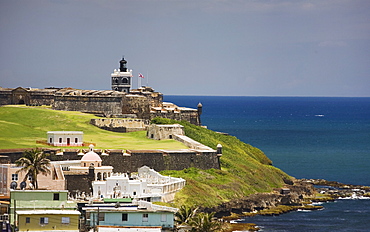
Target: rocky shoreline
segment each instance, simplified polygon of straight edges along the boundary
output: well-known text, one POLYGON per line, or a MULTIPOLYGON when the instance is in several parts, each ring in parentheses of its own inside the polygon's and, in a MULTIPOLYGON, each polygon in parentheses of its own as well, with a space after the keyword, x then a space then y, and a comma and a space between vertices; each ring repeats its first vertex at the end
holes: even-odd
MULTIPOLYGON (((200 210, 204 212, 214 212, 216 217, 228 222, 236 222, 239 218, 258 215, 269 216, 273 216, 297 210, 318 210, 324 207, 320 205, 313 205, 314 202, 323 202, 334 201, 337 199, 370 199, 370 187, 368 186, 345 184, 333 181, 329 181, 321 179, 298 179, 284 186, 283 188, 277 189, 270 193, 258 193, 239 199, 235 199, 211 208, 201 208, 200 210)), ((243 224, 244 230, 257 231, 258 227, 254 224, 236 223, 235 227, 239 227, 243 224)))

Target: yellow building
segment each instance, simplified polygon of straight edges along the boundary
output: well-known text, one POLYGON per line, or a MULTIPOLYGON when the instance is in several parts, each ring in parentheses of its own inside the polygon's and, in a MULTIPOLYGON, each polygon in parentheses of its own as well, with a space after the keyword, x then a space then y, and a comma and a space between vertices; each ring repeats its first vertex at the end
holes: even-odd
POLYGON ((57 232, 55 231, 60 231, 79 232, 79 220, 80 212, 72 210, 23 210, 17 211, 18 223, 18 231, 41 231, 45 232, 50 231, 57 232))

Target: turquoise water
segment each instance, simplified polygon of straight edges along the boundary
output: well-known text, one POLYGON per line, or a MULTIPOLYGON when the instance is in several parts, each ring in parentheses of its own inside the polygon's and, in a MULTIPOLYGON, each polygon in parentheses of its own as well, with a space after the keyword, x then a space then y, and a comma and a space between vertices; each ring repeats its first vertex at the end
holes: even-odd
MULTIPOLYGON (((203 105, 202 124, 213 130, 224 132, 237 137, 244 142, 259 148, 272 160, 274 166, 297 178, 318 178, 350 184, 370 185, 370 98, 330 98, 308 97, 227 97, 205 96, 165 96, 165 101, 172 102, 180 106, 195 108, 200 101, 203 105)), ((278 217, 256 217, 245 220, 256 223, 265 231, 370 231, 370 200, 338 200, 337 202, 324 204, 325 210, 308 212, 297 212, 285 214, 278 217)))

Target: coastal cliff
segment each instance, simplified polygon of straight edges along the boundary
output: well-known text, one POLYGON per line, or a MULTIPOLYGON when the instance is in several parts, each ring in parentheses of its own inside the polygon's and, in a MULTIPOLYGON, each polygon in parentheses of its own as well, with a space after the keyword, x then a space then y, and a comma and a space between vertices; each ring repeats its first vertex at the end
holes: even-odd
MULTIPOLYGON (((175 196, 175 206, 186 205, 190 206, 194 205, 199 206, 205 210, 209 209, 216 210, 218 206, 221 212, 223 207, 230 208, 229 205, 235 203, 239 200, 257 193, 270 193, 289 184, 293 185, 293 178, 279 169, 273 166, 271 161, 261 150, 243 142, 233 136, 218 133, 208 129, 193 125, 184 121, 179 122, 160 118, 153 120, 153 123, 160 124, 168 124, 179 123, 184 127, 185 135, 211 148, 216 149, 218 144, 222 144, 222 156, 220 157, 221 169, 216 169, 202 170, 194 168, 185 169, 180 171, 163 171, 162 174, 185 178, 188 184, 175 196)), ((260 197, 265 197, 265 195, 257 195, 260 197)), ((283 196, 279 201, 285 200, 283 196)))

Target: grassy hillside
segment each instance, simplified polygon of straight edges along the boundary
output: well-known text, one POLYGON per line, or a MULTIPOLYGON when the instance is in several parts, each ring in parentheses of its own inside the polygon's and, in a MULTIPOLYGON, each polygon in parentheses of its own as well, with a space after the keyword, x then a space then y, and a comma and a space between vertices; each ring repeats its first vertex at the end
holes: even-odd
POLYGON ((84 142, 91 142, 96 144, 96 148, 103 149, 182 149, 187 148, 183 144, 173 140, 167 140, 159 141, 147 139, 145 131, 126 133, 111 132, 97 128, 89 123, 90 119, 95 117, 93 115, 70 111, 57 111, 42 107, 10 106, 2 106, 0 109, 0 149, 23 148, 48 147, 45 145, 36 143, 36 140, 46 140, 47 135, 46 131, 84 131, 84 142))
MULTIPOLYGON (((196 126, 186 122, 180 122, 158 118, 155 123, 179 123, 184 126, 186 135, 214 149, 220 143, 223 147, 223 155, 221 159, 222 170, 202 170, 191 168, 180 171, 163 171, 163 174, 185 178, 188 184, 176 196, 175 206, 186 205, 214 206, 231 199, 242 197, 257 192, 267 192, 284 184, 284 179, 291 179, 288 175, 271 165, 271 161, 258 149, 242 142, 235 137, 220 134, 207 129, 196 126)), ((41 107, 9 106, 2 106, 0 110, 0 149, 19 148, 33 148, 41 144, 36 144, 35 140, 46 140, 46 131, 72 130, 84 132, 84 141, 96 143, 98 148, 137 149, 180 149, 187 148, 182 144, 172 140, 156 141, 145 138, 146 132, 120 133, 105 131, 89 124, 89 120, 94 116, 78 112, 56 111, 41 107)))
MULTIPOLYGON (((209 169, 211 170, 200 170, 192 168, 180 171, 164 171, 163 174, 185 178, 188 183, 180 193, 176 195, 176 205, 193 205, 214 206, 234 198, 238 198, 258 192, 269 192, 274 188, 281 187, 286 179, 291 179, 291 177, 277 168, 271 165, 271 160, 266 157, 262 151, 248 144, 242 142, 234 136, 223 135, 207 129, 182 121, 181 123, 185 128, 186 135, 214 149, 220 144, 223 146, 223 154, 221 158, 221 170, 209 169)), ((154 119, 155 123, 178 123, 180 122, 164 119, 154 119)))

